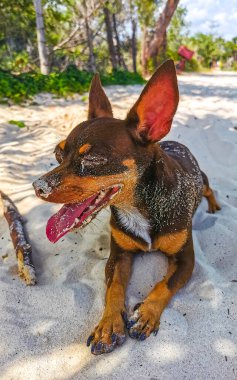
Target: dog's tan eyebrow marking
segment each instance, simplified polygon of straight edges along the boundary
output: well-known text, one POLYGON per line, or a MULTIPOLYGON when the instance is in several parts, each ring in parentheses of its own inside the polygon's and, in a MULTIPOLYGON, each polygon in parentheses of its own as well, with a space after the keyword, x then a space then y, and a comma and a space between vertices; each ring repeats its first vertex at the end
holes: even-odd
POLYGON ((66 143, 66 140, 61 141, 58 145, 58 146, 61 150, 65 150, 64 149, 66 143))
POLYGON ((83 145, 79 148, 79 154, 83 154, 87 152, 88 152, 91 147, 91 145, 87 143, 83 145))
POLYGON ((133 159, 126 159, 122 161, 122 163, 125 167, 126 166, 130 168, 132 168, 136 167, 135 162, 135 160, 133 159))

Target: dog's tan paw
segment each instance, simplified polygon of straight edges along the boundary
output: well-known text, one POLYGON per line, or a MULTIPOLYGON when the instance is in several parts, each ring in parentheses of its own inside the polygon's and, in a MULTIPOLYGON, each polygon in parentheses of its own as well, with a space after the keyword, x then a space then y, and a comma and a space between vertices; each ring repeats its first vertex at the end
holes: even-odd
POLYGON ((210 213, 214 213, 213 214, 217 211, 221 210, 221 206, 216 202, 214 203, 209 203, 208 207, 208 211, 206 212, 210 213))
POLYGON ((91 343, 91 350, 92 354, 98 355, 104 353, 108 353, 114 350, 115 347, 123 344, 126 338, 125 333, 125 324, 121 313, 115 313, 117 314, 108 315, 104 314, 104 315, 100 322, 93 332, 89 337, 87 341, 87 346, 89 347, 91 343))
POLYGON ((141 340, 145 340, 153 332, 156 336, 158 331, 160 320, 160 316, 158 312, 157 314, 157 309, 153 303, 145 302, 136 305, 134 309, 134 313, 130 316, 127 323, 127 327, 130 337, 136 339, 141 340))

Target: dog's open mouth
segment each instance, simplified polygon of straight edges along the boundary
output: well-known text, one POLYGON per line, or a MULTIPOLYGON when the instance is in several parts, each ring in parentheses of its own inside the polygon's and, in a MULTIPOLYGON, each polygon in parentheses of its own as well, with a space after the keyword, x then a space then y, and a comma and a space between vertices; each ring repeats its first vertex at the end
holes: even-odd
POLYGON ((56 242, 63 236, 70 231, 76 228, 82 228, 92 220, 100 210, 106 206, 109 202, 121 189, 123 185, 115 185, 98 192, 79 203, 74 203, 66 204, 55 214, 49 219, 46 228, 46 234, 49 240, 54 243, 56 242))

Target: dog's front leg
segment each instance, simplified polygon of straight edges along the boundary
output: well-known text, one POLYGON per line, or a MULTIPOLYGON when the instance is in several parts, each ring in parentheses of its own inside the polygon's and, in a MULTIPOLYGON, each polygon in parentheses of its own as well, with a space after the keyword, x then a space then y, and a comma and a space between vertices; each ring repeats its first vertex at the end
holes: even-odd
POLYGON ((190 230, 188 239, 182 249, 181 249, 175 254, 169 255, 168 262, 168 272, 162 281, 157 283, 153 289, 142 303, 138 304, 134 307, 134 312, 130 317, 127 324, 128 331, 130 336, 139 340, 145 340, 153 331, 156 336, 159 327, 161 314, 173 296, 178 290, 184 286, 191 276, 194 265, 194 256, 192 236, 192 232, 190 230))
POLYGON ((114 242, 113 238, 111 238, 111 253, 107 263, 105 271, 107 288, 105 300, 105 308, 102 319, 88 339, 87 343, 88 347, 92 341, 92 345, 91 352, 96 355, 111 352, 117 345, 121 345, 125 340, 125 327, 124 318, 126 314, 125 307, 126 288, 130 277, 133 257, 133 253, 125 252, 114 242))

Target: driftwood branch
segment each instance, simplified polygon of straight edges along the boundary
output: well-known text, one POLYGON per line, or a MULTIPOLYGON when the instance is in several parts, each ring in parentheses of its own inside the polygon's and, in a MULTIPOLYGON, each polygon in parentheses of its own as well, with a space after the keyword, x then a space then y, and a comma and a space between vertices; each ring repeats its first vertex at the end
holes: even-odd
POLYGON ((11 199, 7 195, 0 191, 0 196, 2 200, 4 212, 4 215, 8 223, 11 237, 16 254, 17 259, 18 263, 18 272, 20 276, 24 279, 27 285, 34 285, 36 282, 35 269, 32 260, 32 249, 26 237, 23 224, 22 218, 18 210, 11 199))

